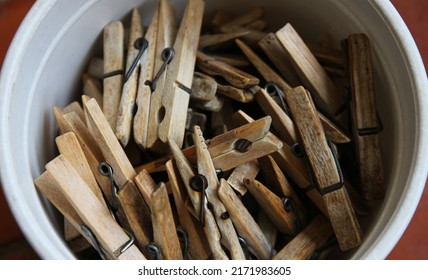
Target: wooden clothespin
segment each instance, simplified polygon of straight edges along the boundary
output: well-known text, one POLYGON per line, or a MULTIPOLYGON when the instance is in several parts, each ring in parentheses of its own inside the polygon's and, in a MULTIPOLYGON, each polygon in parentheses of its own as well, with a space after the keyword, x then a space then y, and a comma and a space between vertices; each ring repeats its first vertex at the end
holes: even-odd
POLYGON ((351 140, 349 136, 344 132, 335 124, 329 119, 320 112, 318 110, 318 115, 320 119, 324 129, 326 133, 332 142, 336 144, 342 144, 349 143, 351 140))
POLYGON ((281 44, 284 50, 290 58, 297 71, 302 82, 310 91, 314 100, 321 110, 328 115, 336 118, 343 113, 343 106, 345 102, 343 95, 339 91, 337 87, 328 76, 302 39, 292 26, 292 25, 288 23, 283 28, 276 32, 276 36, 281 44))
POLYGON ((293 87, 301 85, 301 81, 293 67, 290 60, 285 52, 282 47, 274 33, 268 33, 259 43, 259 45, 263 51, 269 58, 271 62, 275 65, 281 75, 286 81, 289 85, 293 87))
POLYGON ((150 212, 143 198, 137 189, 133 180, 137 175, 133 167, 129 161, 124 151, 95 100, 94 98, 84 103, 86 117, 89 129, 99 146, 106 162, 107 169, 103 172, 113 179, 118 189, 117 197, 125 215, 141 247, 139 248, 145 248, 151 239, 151 227, 150 212))
POLYGON ((211 75, 220 76, 224 78, 227 82, 236 87, 241 89, 245 88, 249 88, 259 84, 260 80, 256 77, 245 72, 237 68, 220 61, 203 53, 199 51, 197 54, 197 67, 207 74, 211 75))
POLYGON ((382 124, 377 111, 374 84, 373 70, 371 50, 369 38, 364 34, 351 34, 344 43, 348 57, 349 71, 348 69, 352 96, 351 107, 353 126, 352 124, 357 158, 359 166, 360 182, 363 192, 364 198, 370 200, 383 198, 385 194, 384 179, 384 172, 382 160, 379 134, 382 130, 382 124))
POLYGON ((237 260, 240 259, 245 259, 245 257, 237 235, 232 222, 229 218, 223 215, 227 215, 227 210, 219 198, 218 194, 219 182, 212 159, 201 130, 198 126, 194 126, 194 138, 196 150, 198 173, 206 178, 207 184, 206 195, 208 201, 212 207, 212 211, 222 236, 222 243, 229 251, 233 259, 237 260))
POLYGON ((122 22, 118 21, 114 21, 105 26, 104 31, 104 65, 103 86, 103 111, 112 129, 116 129, 117 118, 123 83, 124 67, 124 30, 122 22))
POLYGON ((161 259, 170 260, 181 260, 183 257, 181 250, 179 239, 175 230, 176 226, 174 220, 165 184, 161 183, 157 189, 153 192, 150 206, 153 224, 154 240, 155 244, 158 245, 161 251, 161 259))
MULTIPOLYGON (((283 143, 277 137, 273 137, 269 132, 271 121, 271 117, 267 116, 260 119, 237 128, 230 130, 207 141, 209 152, 216 168, 225 171, 232 169, 244 163, 275 152, 282 148, 283 143)), ((139 171, 143 169, 153 172, 163 170, 166 163, 172 156, 166 156, 136 168, 139 171)), ((196 147, 192 146, 183 150, 185 157, 192 163, 196 163, 196 147)))
POLYGON ((299 220, 296 213, 292 211, 286 211, 285 201, 277 196, 265 186, 260 182, 256 180, 245 178, 244 181, 245 186, 255 199, 280 232, 293 236, 297 234, 299 220))
POLYGON ((333 234, 333 230, 330 223, 328 219, 321 215, 317 215, 313 220, 276 255, 272 258, 275 260, 305 260, 311 257, 314 252, 330 238, 333 234))
POLYGON ((276 255, 275 245, 277 240, 278 234, 278 230, 265 213, 260 208, 256 215, 255 220, 266 239, 270 245, 272 249, 271 253, 271 257, 275 255, 276 255))
POLYGON ((141 64, 145 67, 141 67, 136 98, 136 106, 137 110, 134 117, 133 126, 133 132, 135 141, 141 149, 147 149, 147 136, 149 125, 149 118, 151 98, 152 91, 150 86, 151 85, 145 82, 152 80, 154 75, 155 61, 155 57, 157 49, 157 42, 159 22, 159 12, 160 8, 158 6, 145 35, 145 39, 148 43, 147 49, 143 54, 141 58, 141 64))
POLYGON ((192 102, 191 106, 196 109, 198 109, 210 112, 219 112, 222 110, 224 102, 224 100, 223 96, 215 95, 214 95, 213 99, 209 101, 196 101, 192 102))
MULTIPOLYGON (((60 155, 46 165, 46 168, 58 185, 64 195, 83 221, 86 227, 96 238, 89 238, 96 240, 108 257, 116 259, 146 259, 133 243, 133 238, 131 234, 125 232, 116 222, 109 211, 102 204, 80 176, 68 162, 64 156, 60 155)), ((89 234, 85 233, 86 237, 89 234)))
POLYGON ((301 140, 318 188, 325 202, 329 217, 332 224, 341 249, 346 250, 357 247, 361 242, 361 230, 359 224, 345 188, 343 188, 343 179, 338 161, 328 144, 326 137, 314 105, 309 93, 302 87, 298 87, 289 91, 285 96, 301 140))
POLYGON ((201 224, 190 214, 185 205, 185 200, 187 196, 187 192, 184 188, 184 184, 180 177, 177 167, 172 160, 171 160, 166 163, 166 169, 170 183, 175 205, 179 218, 180 224, 188 235, 188 256, 185 255, 185 250, 183 250, 183 258, 186 259, 206 260, 209 256, 209 248, 207 245, 207 241, 203 233, 201 224))
POLYGON ((227 210, 227 212, 233 222, 234 227, 235 226, 240 237, 244 238, 248 243, 250 251, 259 259, 270 259, 272 250, 272 245, 266 238, 260 228, 237 195, 228 184, 226 180, 221 179, 218 191, 219 197, 227 210))
MULTIPOLYGON (((283 142, 283 147, 272 153, 272 156, 277 164, 286 175, 302 189, 305 190, 307 195, 320 211, 326 215, 327 215, 327 211, 323 200, 319 192, 313 188, 309 188, 312 184, 305 162, 301 157, 296 156, 293 151, 294 147, 287 144, 283 142)), ((244 113, 243 111, 239 110, 233 115, 233 119, 237 125, 243 125, 254 121, 251 117, 244 113)), ((272 138, 277 140, 281 142, 281 140, 271 133, 267 134, 272 138)))
POLYGON ((168 67, 176 55, 173 49, 174 41, 177 34, 176 15, 174 6, 167 0, 162 0, 159 2, 158 15, 158 25, 156 37, 156 46, 155 44, 156 51, 154 59, 154 67, 152 73, 152 77, 145 81, 140 81, 140 86, 142 82, 150 87, 151 95, 149 100, 150 104, 149 115, 146 139, 146 147, 159 152, 164 146, 159 144, 158 135, 158 127, 159 123, 163 117, 162 100, 168 67))
POLYGON ((200 222, 203 222, 203 229, 210 247, 214 259, 223 260, 229 259, 221 245, 221 235, 214 216, 212 212, 208 207, 207 200, 205 194, 205 190, 207 186, 204 180, 199 176, 194 176, 196 175, 187 159, 174 141, 175 140, 169 140, 169 145, 179 172, 182 179, 194 211, 200 222))
POLYGON ((246 57, 242 55, 238 54, 229 53, 217 52, 210 52, 206 54, 217 60, 225 63, 235 67, 245 67, 250 66, 250 63, 246 57))
POLYGON ((291 88, 289 84, 278 74, 265 62, 246 44, 242 41, 238 39, 234 40, 238 46, 247 57, 263 78, 268 82, 272 82, 276 84, 280 87, 283 92, 291 88))
POLYGON ((123 146, 127 146, 128 143, 131 136, 132 126, 137 92, 138 80, 140 72, 140 60, 149 43, 143 37, 144 30, 141 21, 141 16, 137 8, 134 8, 132 12, 131 24, 129 37, 127 58, 126 63, 126 70, 124 78, 124 82, 119 106, 118 107, 118 112, 117 123, 115 129, 116 135, 123 146))
POLYGON ((85 154, 77 137, 74 132, 69 132, 59 136, 55 139, 59 152, 65 157, 70 164, 85 182, 89 187, 102 204, 106 207, 104 198, 92 171, 85 154))
POLYGON ((155 120, 158 125, 157 134, 158 139, 164 143, 167 143, 168 139, 173 139, 181 147, 183 142, 185 130, 185 125, 187 114, 187 110, 189 103, 189 94, 192 82, 198 42, 201 28, 204 9, 204 2, 201 0, 188 0, 183 17, 174 45, 174 57, 166 71, 166 76, 160 108, 156 113, 159 119, 155 120), (163 116, 159 117, 160 111, 163 116))
POLYGON ((301 227, 305 225, 307 220, 307 210, 292 187, 282 171, 276 162, 271 155, 269 155, 258 159, 260 168, 265 179, 266 186, 269 186, 270 190, 280 197, 283 198, 284 204, 288 203, 287 207, 288 212, 293 212, 296 223, 298 223, 297 227, 297 231, 300 231, 301 227))
MULTIPOLYGON (((268 115, 272 117, 272 126, 277 132, 280 138, 285 142, 290 145, 292 145, 297 142, 297 136, 294 124, 290 117, 286 113, 284 108, 277 104, 265 89, 260 88, 260 90, 256 93, 255 97, 258 103, 267 116, 268 115)), ((278 92, 277 94, 282 94, 278 92)))
POLYGON ((64 114, 58 108, 54 108, 55 116, 61 127, 63 127, 63 133, 72 132, 76 135, 81 145, 83 151, 86 157, 92 172, 107 198, 110 203, 112 202, 112 195, 111 191, 110 182, 108 178, 102 175, 99 171, 99 164, 104 161, 103 155, 94 138, 89 131, 82 119, 75 111, 64 114))
POLYGON ((244 184, 244 179, 247 178, 251 179, 255 179, 257 175, 259 172, 260 168, 257 160, 253 160, 242 164, 236 167, 230 175, 227 180, 228 184, 236 191, 240 193, 242 196, 246 194, 247 190, 247 189, 244 184))

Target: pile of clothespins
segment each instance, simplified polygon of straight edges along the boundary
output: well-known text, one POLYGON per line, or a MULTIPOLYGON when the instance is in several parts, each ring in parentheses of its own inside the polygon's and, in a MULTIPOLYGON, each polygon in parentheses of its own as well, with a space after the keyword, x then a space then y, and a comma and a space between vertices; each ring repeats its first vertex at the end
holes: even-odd
POLYGON ((77 255, 93 252, 105 259, 295 259, 324 258, 331 252, 358 248, 363 236, 358 217, 371 214, 367 201, 382 198, 384 194, 383 173, 379 136, 382 127, 375 103, 372 60, 369 39, 365 34, 352 34, 343 40, 341 50, 325 46, 308 46, 289 23, 274 33, 268 33, 263 9, 257 8, 239 16, 232 17, 222 10, 217 12, 207 26, 202 26, 204 0, 188 0, 181 23, 177 29, 175 9, 167 0, 161 0, 148 27, 144 29, 139 11, 133 10, 128 33, 120 21, 109 23, 104 29, 102 58, 92 58, 83 77, 83 91, 82 102, 75 101, 66 107, 53 109, 61 133, 56 139, 59 155, 46 164, 46 171, 35 180, 35 185, 64 216, 65 239, 77 255))

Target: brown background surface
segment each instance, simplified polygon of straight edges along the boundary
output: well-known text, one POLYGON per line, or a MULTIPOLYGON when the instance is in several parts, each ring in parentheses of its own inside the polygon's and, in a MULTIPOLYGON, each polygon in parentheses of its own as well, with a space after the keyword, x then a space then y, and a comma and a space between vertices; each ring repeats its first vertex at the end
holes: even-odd
MULTIPOLYGON (((388 259, 428 259, 428 220, 425 215, 428 213, 428 193, 426 184, 424 193, 414 216, 406 231, 394 249, 388 257, 388 259)), ((37 255, 26 241, 14 219, 5 200, 4 195, 0 187, 0 259, 38 259, 37 255)), ((408 26, 419 48, 426 67, 428 60, 428 42, 427 38, 428 22, 428 0, 391 0, 408 26)), ((4 57, 11 41, 20 23, 35 1, 33 0, 10 0, 0 4, 0 65, 2 65, 4 57)))

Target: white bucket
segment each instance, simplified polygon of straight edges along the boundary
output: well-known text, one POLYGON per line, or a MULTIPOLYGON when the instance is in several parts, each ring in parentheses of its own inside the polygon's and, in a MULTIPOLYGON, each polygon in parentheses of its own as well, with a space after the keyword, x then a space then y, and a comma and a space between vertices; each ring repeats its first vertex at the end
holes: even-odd
MULTIPOLYGON (((44 199, 36 191, 33 181, 44 169, 44 165, 55 156, 54 138, 57 132, 57 126, 51 108, 55 106, 63 106, 78 98, 80 75, 92 52, 104 26, 112 20, 122 19, 133 7, 140 6, 146 25, 153 13, 158 0, 73 0, 47 0, 36 2, 18 32, 11 46, 2 71, 0 89, 0 126, 1 176, 3 188, 11 208, 23 232, 40 257, 46 259, 75 259, 62 238, 59 220, 44 199)), ((228 0, 206 0, 206 9, 208 13, 220 7, 239 12, 258 6, 264 7, 273 30, 279 29, 287 22, 291 22, 304 39, 318 38, 322 34, 329 33, 338 42, 352 32, 365 32, 372 40, 375 63, 375 82, 378 95, 378 106, 384 125, 382 136, 382 146, 384 154, 387 191, 385 199, 379 202, 372 220, 364 225, 365 232, 363 244, 346 257, 354 259, 383 259, 388 255, 406 228, 415 210, 423 190, 427 175, 428 149, 427 113, 428 109, 427 80, 422 61, 410 33, 399 15, 390 2, 385 0, 281 0, 248 1, 228 0)), ((178 14, 182 12, 184 1, 172 1, 177 5, 178 14)))

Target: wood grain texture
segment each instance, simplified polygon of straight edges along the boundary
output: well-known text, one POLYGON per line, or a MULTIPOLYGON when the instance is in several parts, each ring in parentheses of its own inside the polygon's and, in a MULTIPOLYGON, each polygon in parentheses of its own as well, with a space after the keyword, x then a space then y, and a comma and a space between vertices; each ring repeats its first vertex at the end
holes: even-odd
POLYGON ((375 129, 381 126, 377 112, 375 94, 373 71, 371 48, 369 39, 366 34, 359 33, 350 35, 347 40, 347 49, 352 97, 351 108, 353 118, 353 131, 357 157, 359 165, 360 182, 363 192, 364 197, 368 200, 379 199, 383 198, 385 194, 384 177, 384 171, 380 145, 379 130, 375 133, 363 134, 365 130, 375 129))
POLYGON ((241 195, 245 195, 247 191, 247 190, 244 183, 244 179, 247 178, 251 179, 255 179, 255 178, 259 172, 260 168, 257 160, 253 160, 242 164, 236 167, 230 175, 227 180, 228 184, 236 191, 240 193, 241 195))
POLYGON ((141 58, 141 65, 145 65, 141 69, 138 84, 136 103, 137 110, 134 117, 133 128, 134 140, 142 150, 147 148, 147 135, 149 127, 149 120, 151 97, 151 87, 146 82, 152 80, 154 75, 155 58, 157 47, 157 39, 159 23, 159 6, 153 17, 145 35, 145 38, 148 42, 148 46, 141 58))
POLYGON ((150 207, 152 216, 154 237, 154 242, 161 248, 161 259, 170 260, 180 260, 183 258, 174 220, 165 184, 161 183, 155 192, 153 192, 150 207))
POLYGON ((87 102, 84 105, 88 127, 96 142, 100 148, 103 155, 107 163, 112 167, 114 179, 120 190, 129 180, 134 180, 136 173, 124 151, 108 123, 106 118, 97 103, 95 99, 92 99, 87 102))
POLYGON ((307 91, 302 87, 297 87, 290 91, 285 96, 298 131, 318 187, 321 191, 327 191, 323 196, 328 211, 328 215, 332 224, 341 249, 346 250, 354 248, 360 245, 362 241, 362 233, 359 224, 345 188, 342 187, 336 190, 329 190, 330 187, 340 182, 338 170, 332 152, 327 143, 324 131, 311 98, 307 91))
POLYGON ((291 60, 299 76, 303 83, 310 91, 317 105, 330 115, 335 115, 340 109, 345 102, 344 98, 340 93, 337 87, 329 77, 316 59, 300 36, 292 26, 292 25, 288 23, 275 34, 288 56, 291 60))
POLYGON ((121 246, 130 240, 128 236, 112 217, 108 210, 102 205, 86 184, 67 161, 64 156, 60 155, 46 165, 46 169, 50 172, 67 199, 73 206, 86 225, 90 228, 110 257, 117 259, 145 259, 144 255, 139 251, 134 244, 129 249, 122 253, 120 250, 121 246))
POLYGON ((258 259, 270 259, 270 255, 272 250, 272 245, 268 241, 259 227, 240 199, 227 182, 225 179, 221 179, 218 191, 219 197, 224 205, 239 235, 244 238, 249 245, 251 251, 256 255, 258 259))
POLYGON ((206 238, 204 235, 201 223, 194 218, 187 210, 184 202, 187 197, 186 191, 178 170, 177 167, 172 160, 171 160, 166 163, 166 169, 171 187, 172 192, 174 199, 175 206, 179 217, 180 224, 186 232, 190 241, 188 246, 188 256, 183 256, 183 258, 193 259, 200 260, 205 260, 209 258, 210 250, 206 238))
POLYGON ((307 227, 306 227, 281 250, 278 254, 274 256, 273 260, 305 260, 311 257, 315 250, 325 243, 333 233, 331 225, 327 218, 321 215, 318 215, 311 221, 307 227))
POLYGON ((121 97, 123 81, 124 61, 124 28, 122 22, 118 21, 115 21, 108 24, 104 27, 103 40, 104 75, 108 75, 116 71, 123 71, 120 73, 103 79, 103 111, 112 129, 115 131, 119 106, 121 97))
MULTIPOLYGON (((132 126, 134 115, 137 91, 138 84, 137 84, 140 72, 140 65, 141 60, 139 60, 129 77, 123 84, 122 92, 118 110, 117 122, 115 130, 116 136, 123 146, 127 146, 128 143, 131 136, 132 126)), ((126 65, 125 69, 127 74, 138 55, 140 51, 135 45, 137 41, 142 39, 144 31, 141 21, 141 14, 135 7, 132 12, 131 25, 128 43, 126 65)))

